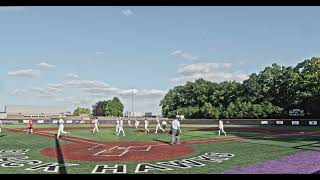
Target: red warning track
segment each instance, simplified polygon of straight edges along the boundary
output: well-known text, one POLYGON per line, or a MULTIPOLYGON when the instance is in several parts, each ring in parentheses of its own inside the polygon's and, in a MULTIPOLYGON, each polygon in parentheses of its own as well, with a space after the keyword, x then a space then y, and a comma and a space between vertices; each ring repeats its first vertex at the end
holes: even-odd
MULTIPOLYGON (((187 144, 195 144, 215 142, 228 141, 240 140, 242 138, 235 137, 231 138, 207 139, 200 140, 184 141, 179 145, 175 145, 173 146, 166 143, 158 142, 104 142, 88 139, 69 136, 65 136, 60 139, 65 141, 72 142, 71 144, 66 144, 59 146, 63 154, 63 159, 68 160, 92 161, 99 162, 107 161, 126 162, 142 161, 151 160, 161 160, 163 159, 181 157, 190 154, 194 150, 187 144)), ((47 156, 56 158, 58 156, 57 151, 57 147, 49 147, 41 150, 41 154, 47 156)), ((39 128, 33 133, 36 135, 44 136, 52 138, 55 138, 55 135, 42 131, 53 130, 55 128, 39 128)), ((24 129, 19 128, 15 129, 7 129, 12 131, 19 132, 24 131, 24 129)), ((87 128, 72 128, 75 129, 89 129, 87 128)))

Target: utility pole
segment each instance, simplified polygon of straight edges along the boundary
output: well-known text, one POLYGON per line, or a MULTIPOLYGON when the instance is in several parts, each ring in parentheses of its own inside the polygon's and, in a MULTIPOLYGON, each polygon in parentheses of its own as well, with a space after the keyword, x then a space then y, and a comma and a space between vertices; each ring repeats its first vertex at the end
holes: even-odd
POLYGON ((132 90, 132 114, 134 118, 134 113, 133 100, 133 87, 132 90))

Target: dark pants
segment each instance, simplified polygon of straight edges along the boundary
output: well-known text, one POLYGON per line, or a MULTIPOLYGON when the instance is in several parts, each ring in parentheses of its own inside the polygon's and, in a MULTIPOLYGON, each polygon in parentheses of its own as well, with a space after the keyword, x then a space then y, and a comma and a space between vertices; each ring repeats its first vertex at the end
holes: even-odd
POLYGON ((176 143, 179 144, 180 143, 180 139, 179 134, 177 137, 177 134, 178 130, 174 129, 172 129, 172 138, 171 142, 172 144, 176 143))

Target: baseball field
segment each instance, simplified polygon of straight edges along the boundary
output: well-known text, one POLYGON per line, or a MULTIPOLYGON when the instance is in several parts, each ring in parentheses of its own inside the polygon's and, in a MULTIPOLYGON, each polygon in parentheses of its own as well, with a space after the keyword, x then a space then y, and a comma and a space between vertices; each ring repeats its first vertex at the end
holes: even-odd
POLYGON ((164 133, 160 131, 155 135, 155 127, 150 127, 150 133, 145 133, 143 128, 125 127, 126 136, 117 136, 114 127, 101 126, 99 132, 92 133, 93 125, 66 125, 64 129, 72 134, 64 135, 59 139, 55 138, 58 125, 42 125, 34 124, 34 134, 26 134, 26 125, 6 125, 0 135, 0 174, 39 174, 43 173, 56 174, 110 174, 115 173, 120 174, 124 173, 129 174, 169 174, 173 173, 184 174, 310 174, 320 174, 320 127, 288 126, 275 126, 225 127, 227 135, 218 136, 216 127, 182 127, 181 144, 175 145, 170 145, 171 137, 168 133, 169 129, 164 133))

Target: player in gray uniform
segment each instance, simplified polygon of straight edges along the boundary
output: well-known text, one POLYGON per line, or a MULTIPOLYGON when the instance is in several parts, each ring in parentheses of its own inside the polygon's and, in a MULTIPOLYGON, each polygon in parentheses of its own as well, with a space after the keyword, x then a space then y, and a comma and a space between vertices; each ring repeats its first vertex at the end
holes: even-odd
POLYGON ((2 132, 3 124, 1 119, 0 122, 0 134, 2 132))
POLYGON ((218 134, 220 137, 221 130, 223 132, 226 137, 226 131, 225 133, 224 128, 223 121, 221 120, 219 120, 219 127, 218 134))
POLYGON ((95 131, 99 132, 98 126, 99 126, 98 118, 95 118, 94 123, 94 125, 93 134, 95 131))
POLYGON ((162 128, 161 127, 160 122, 158 116, 156 118, 156 129, 155 133, 159 132, 158 131, 158 128, 164 132, 166 131, 162 128))
POLYGON ((119 126, 117 136, 122 132, 123 134, 124 137, 125 135, 125 133, 123 127, 123 121, 121 117, 120 116, 119 126))
POLYGON ((65 134, 70 135, 70 133, 65 131, 64 130, 64 121, 61 117, 59 121, 58 120, 59 126, 57 134, 57 140, 59 138, 61 133, 65 134))

